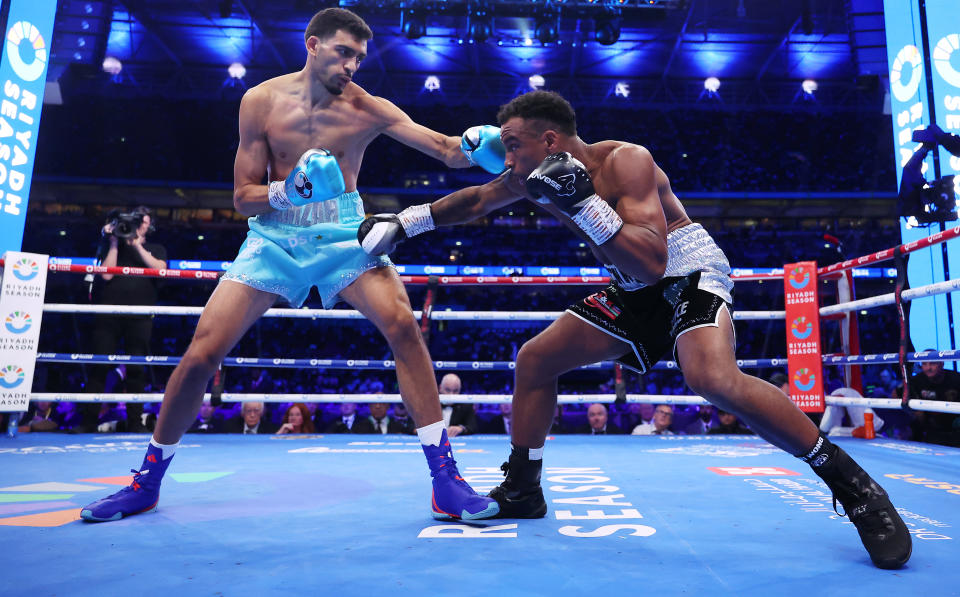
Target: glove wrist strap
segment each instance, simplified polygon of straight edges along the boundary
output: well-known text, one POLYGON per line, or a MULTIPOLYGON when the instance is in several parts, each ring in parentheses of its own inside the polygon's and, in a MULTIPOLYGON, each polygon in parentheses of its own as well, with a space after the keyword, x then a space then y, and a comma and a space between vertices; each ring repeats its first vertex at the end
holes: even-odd
POLYGON ((398 213, 397 216, 408 238, 432 230, 436 228, 431 214, 430 204, 423 204, 409 207, 398 213))
POLYGON ((281 211, 291 208, 293 205, 287 198, 285 190, 285 181, 273 181, 269 183, 268 192, 268 199, 270 206, 276 210, 281 211))
POLYGON ((572 221, 598 246, 603 244, 615 235, 623 225, 623 221, 613 208, 595 193, 586 202, 583 208, 572 217, 572 221))

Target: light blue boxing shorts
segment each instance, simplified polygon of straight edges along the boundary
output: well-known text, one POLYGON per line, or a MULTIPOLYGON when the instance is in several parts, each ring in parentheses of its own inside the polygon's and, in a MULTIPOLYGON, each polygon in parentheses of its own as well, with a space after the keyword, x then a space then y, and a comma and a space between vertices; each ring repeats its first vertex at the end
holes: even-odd
POLYGON ((387 256, 370 256, 360 246, 357 239, 357 231, 364 217, 363 204, 359 192, 353 191, 325 201, 316 202, 282 211, 271 211, 248 219, 249 231, 237 257, 221 279, 239 282, 253 288, 282 296, 294 307, 300 307, 306 299, 312 286, 317 286, 324 308, 330 309, 340 300, 339 293, 366 271, 378 267, 394 266, 387 256))

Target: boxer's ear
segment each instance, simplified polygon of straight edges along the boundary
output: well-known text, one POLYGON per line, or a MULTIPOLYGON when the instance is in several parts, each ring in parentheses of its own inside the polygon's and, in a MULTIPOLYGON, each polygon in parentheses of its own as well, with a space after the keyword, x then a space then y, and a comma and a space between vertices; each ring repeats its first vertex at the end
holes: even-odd
POLYGON ((559 136, 555 130, 548 129, 540 136, 550 154, 554 153, 558 151, 559 136))

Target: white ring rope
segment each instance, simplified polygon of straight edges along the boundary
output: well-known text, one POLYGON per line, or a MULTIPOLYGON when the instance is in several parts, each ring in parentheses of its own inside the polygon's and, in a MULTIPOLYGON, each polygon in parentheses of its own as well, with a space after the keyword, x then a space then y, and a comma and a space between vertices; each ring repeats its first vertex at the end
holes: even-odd
MULTIPOLYGON (((307 402, 340 403, 346 402, 361 403, 402 403, 400 394, 287 394, 225 393, 221 395, 222 402, 248 402, 252 401, 270 403, 307 402)), ((126 394, 120 393, 89 394, 83 393, 33 393, 30 400, 58 402, 62 401, 99 403, 106 402, 150 403, 162 402, 163 394, 155 393, 126 394)), ((690 405, 711 404, 700 396, 688 395, 661 395, 627 394, 626 403, 643 403, 690 405)), ((828 396, 825 400, 827 405, 901 409, 900 399, 880 398, 849 398, 828 396)), ((460 404, 511 404, 513 396, 509 394, 458 394, 444 396, 444 401, 460 404)), ((574 404, 613 403, 617 399, 615 394, 558 394, 558 404, 574 404)), ((960 403, 917 399, 910 399, 909 404, 910 409, 960 414, 960 403)), ((210 394, 205 394, 204 398, 210 398, 210 394)))
MULTIPOLYGON (((199 316, 204 307, 172 306, 148 306, 102 305, 50 303, 44 305, 44 312, 62 313, 129 315, 150 315, 199 316)), ((559 318, 564 311, 525 312, 493 311, 449 311, 433 309, 430 314, 430 319, 437 321, 551 321, 559 318)), ((366 319, 356 310, 341 310, 273 308, 266 311, 263 316, 316 319, 366 319)), ((781 320, 785 318, 785 311, 742 311, 733 313, 734 320, 781 320)), ((420 319, 422 311, 413 311, 415 319, 420 319)))

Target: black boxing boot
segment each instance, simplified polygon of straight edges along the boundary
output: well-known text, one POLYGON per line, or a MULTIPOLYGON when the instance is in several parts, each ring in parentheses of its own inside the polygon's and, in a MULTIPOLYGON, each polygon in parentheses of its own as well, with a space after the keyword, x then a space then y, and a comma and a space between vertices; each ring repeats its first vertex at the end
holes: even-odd
POLYGON ((856 527, 862 542, 876 567, 887 569, 899 569, 909 560, 912 550, 912 540, 906 526, 897 512, 884 489, 878 484, 844 451, 821 435, 813 450, 801 458, 810 464, 816 474, 826 483, 833 493, 833 506, 838 515, 837 501, 843 506, 844 513, 856 527))
POLYGON ((526 519, 541 518, 546 515, 547 507, 540 484, 542 465, 542 459, 530 460, 529 455, 530 449, 512 446, 509 461, 500 466, 505 475, 504 481, 489 493, 489 497, 495 499, 501 509, 496 518, 522 518, 526 519))

